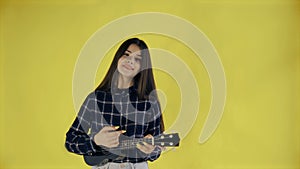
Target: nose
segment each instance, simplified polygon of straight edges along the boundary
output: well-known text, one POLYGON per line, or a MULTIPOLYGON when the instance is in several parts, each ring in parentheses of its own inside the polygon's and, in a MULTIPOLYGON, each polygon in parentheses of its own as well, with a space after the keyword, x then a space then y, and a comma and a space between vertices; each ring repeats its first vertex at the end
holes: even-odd
POLYGON ((129 56, 128 58, 127 56, 127 63, 132 64, 134 63, 134 57, 133 56, 129 56))

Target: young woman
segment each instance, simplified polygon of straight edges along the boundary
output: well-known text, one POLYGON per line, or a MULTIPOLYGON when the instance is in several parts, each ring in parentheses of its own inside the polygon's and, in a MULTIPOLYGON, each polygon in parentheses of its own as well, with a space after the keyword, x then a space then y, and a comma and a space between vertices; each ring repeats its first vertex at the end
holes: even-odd
MULTIPOLYGON (((162 134, 164 127, 160 106, 156 92, 156 87, 153 75, 149 51, 145 42, 137 38, 132 38, 123 42, 117 51, 106 75, 98 87, 91 93, 87 97, 82 105, 78 114, 66 135, 65 147, 70 152, 82 155, 92 155, 96 153, 109 150, 120 146, 121 137, 136 138, 150 138, 162 134)), ((136 144, 134 148, 128 149, 122 151, 123 158, 119 158, 111 160, 106 164, 93 166, 93 169, 120 168, 125 168, 148 169, 147 161, 153 161, 157 159, 162 151, 160 147, 151 145, 144 142, 136 144)))

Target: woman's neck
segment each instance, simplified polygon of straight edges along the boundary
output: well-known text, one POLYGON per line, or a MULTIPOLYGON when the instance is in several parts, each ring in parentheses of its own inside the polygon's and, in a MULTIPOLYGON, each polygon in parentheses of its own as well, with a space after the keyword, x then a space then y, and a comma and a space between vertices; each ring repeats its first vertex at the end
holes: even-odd
POLYGON ((121 75, 119 75, 118 80, 118 88, 121 89, 130 88, 128 87, 132 86, 133 82, 132 83, 132 78, 127 78, 121 75))

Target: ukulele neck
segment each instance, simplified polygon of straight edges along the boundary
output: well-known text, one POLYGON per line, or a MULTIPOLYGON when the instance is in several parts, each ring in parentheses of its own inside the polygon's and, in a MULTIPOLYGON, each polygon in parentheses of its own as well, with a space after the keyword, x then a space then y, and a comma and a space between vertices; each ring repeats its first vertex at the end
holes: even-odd
POLYGON ((121 139, 120 144, 118 148, 122 149, 126 149, 135 148, 138 143, 141 143, 146 142, 147 144, 154 145, 154 138, 134 138, 136 139, 132 139, 122 140, 121 139))

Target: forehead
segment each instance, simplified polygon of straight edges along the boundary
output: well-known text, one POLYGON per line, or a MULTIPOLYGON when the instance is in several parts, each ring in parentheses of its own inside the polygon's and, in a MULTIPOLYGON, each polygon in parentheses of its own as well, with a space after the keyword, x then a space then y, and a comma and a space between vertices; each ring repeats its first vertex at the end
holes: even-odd
POLYGON ((140 50, 139 46, 135 45, 136 44, 132 44, 128 47, 127 51, 129 51, 131 53, 135 53, 140 55, 141 54, 141 50, 140 50))

